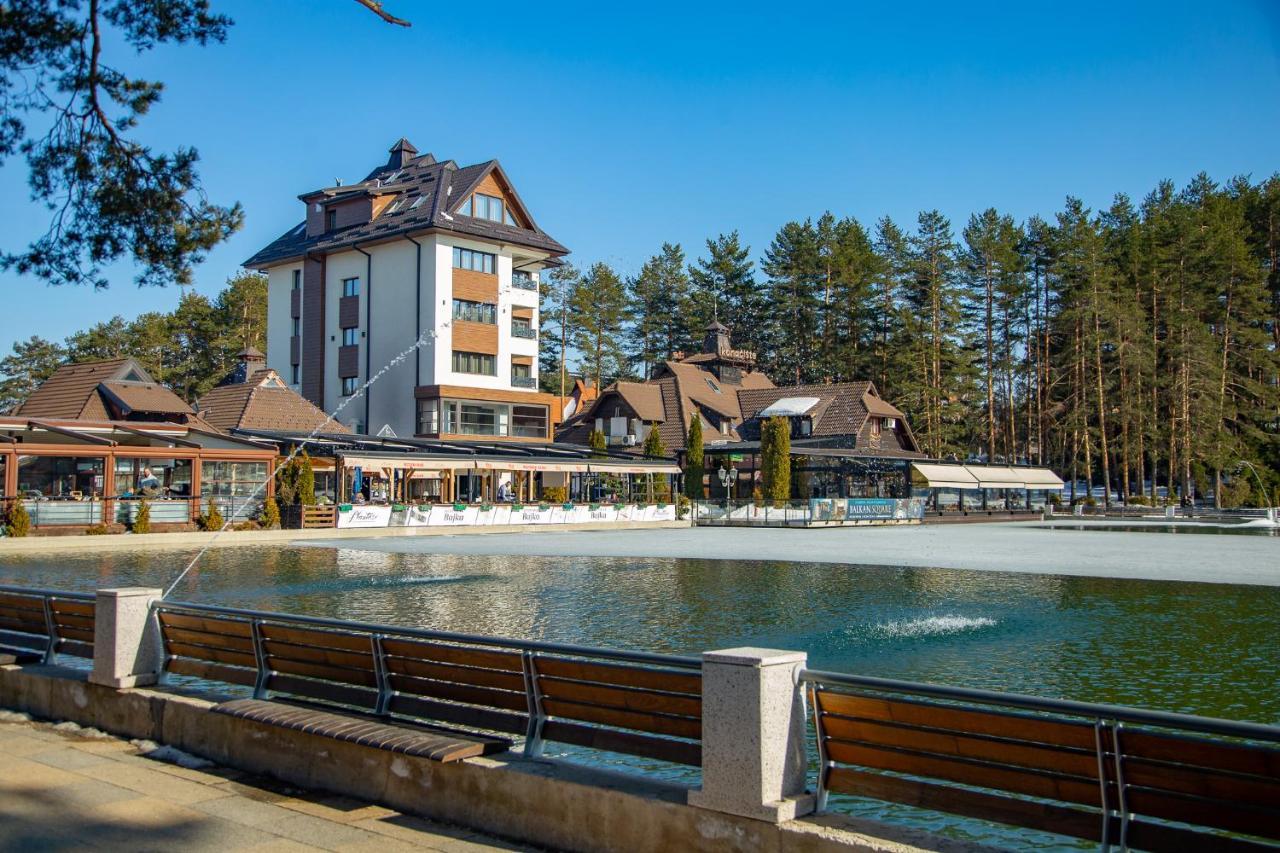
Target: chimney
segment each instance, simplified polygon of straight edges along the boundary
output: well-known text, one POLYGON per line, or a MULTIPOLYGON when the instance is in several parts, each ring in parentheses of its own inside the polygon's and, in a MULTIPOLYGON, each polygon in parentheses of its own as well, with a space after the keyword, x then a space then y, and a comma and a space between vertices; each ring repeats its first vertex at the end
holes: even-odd
POLYGON ((405 138, 401 137, 390 149, 390 157, 387 163, 387 167, 392 167, 397 169, 404 168, 418 153, 417 149, 405 138))
POLYGON ((239 360, 237 372, 240 382, 247 382, 252 375, 266 366, 264 353, 251 346, 247 346, 236 355, 239 360))

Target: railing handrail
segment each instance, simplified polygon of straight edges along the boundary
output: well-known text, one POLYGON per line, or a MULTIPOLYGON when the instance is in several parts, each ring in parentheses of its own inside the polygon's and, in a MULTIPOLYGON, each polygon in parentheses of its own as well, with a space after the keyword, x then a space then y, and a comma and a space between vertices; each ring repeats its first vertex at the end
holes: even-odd
POLYGON ((52 598, 74 600, 93 601, 97 596, 93 593, 88 593, 64 591, 0 584, 0 592, 4 592, 25 595, 29 595, 33 597, 52 598))
POLYGON ((515 639, 336 619, 321 617, 181 602, 157 600, 152 606, 153 611, 189 611, 228 616, 234 616, 265 622, 296 623, 361 633, 402 636, 427 640, 439 640, 529 651, 554 653, 638 663, 645 663, 682 669, 701 669, 701 658, 648 652, 631 651, 553 642, 515 639))
POLYGON ((1040 697, 1030 695, 848 674, 819 670, 803 669, 797 677, 804 683, 862 688, 882 692, 904 693, 943 699, 964 700, 1017 708, 1152 725, 1211 734, 1280 742, 1280 726, 1123 706, 1040 697))

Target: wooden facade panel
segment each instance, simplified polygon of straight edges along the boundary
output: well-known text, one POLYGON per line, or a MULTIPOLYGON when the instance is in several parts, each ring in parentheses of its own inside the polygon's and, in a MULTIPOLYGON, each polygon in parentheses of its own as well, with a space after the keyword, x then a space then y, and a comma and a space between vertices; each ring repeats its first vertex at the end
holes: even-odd
POLYGON ((338 374, 340 378, 355 377, 359 375, 359 346, 342 346, 338 348, 338 374))
POLYGON ((485 354, 498 355, 498 331, 496 325, 457 320, 452 323, 452 348, 455 350, 485 354))
POLYGON ((290 364, 298 366, 301 362, 301 337, 295 335, 290 338, 290 364))
POLYGON ((511 356, 511 363, 514 365, 523 365, 532 367, 533 363, 533 356, 515 355, 511 356))
POLYGON ((511 310, 513 318, 522 319, 532 321, 534 317, 534 310, 532 307, 524 306, 512 306, 511 310))
POLYGON ((324 387, 325 322, 325 263, 323 257, 319 259, 307 258, 304 263, 303 274, 302 357, 302 376, 301 395, 320 408, 325 408, 324 387))
POLYGON ((496 274, 488 274, 475 271, 453 268, 452 273, 452 289, 454 298, 481 302, 498 303, 498 278, 496 274))
POLYGON ((293 318, 300 318, 302 305, 302 289, 292 289, 290 292, 290 316, 293 318))
POLYGON ((339 300, 339 328, 359 327, 360 323, 360 296, 341 296, 339 300))
POLYGON ((527 220, 522 214, 518 205, 514 204, 512 196, 508 189, 502 185, 493 172, 489 172, 476 187, 476 192, 501 198, 505 205, 511 212, 514 218, 521 228, 530 228, 527 220))

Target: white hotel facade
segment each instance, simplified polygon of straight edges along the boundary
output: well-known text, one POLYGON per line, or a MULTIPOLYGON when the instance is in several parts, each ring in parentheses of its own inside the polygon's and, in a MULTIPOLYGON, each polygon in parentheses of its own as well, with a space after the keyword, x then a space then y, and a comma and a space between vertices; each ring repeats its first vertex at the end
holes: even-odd
POLYGON ((337 419, 359 433, 391 432, 400 437, 541 442, 551 441, 559 418, 558 397, 538 392, 539 275, 569 250, 540 230, 497 161, 465 167, 419 153, 403 138, 391 150, 390 159, 357 184, 328 187, 298 196, 306 207, 305 219, 244 263, 268 274, 267 362, 301 394, 327 412, 343 406, 337 419), (369 377, 411 349, 362 395, 356 394, 369 377))

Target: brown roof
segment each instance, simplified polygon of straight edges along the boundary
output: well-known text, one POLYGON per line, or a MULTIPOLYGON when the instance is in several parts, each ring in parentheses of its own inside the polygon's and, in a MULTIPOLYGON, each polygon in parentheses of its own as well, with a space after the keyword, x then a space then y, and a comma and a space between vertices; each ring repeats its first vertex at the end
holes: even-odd
POLYGON ((902 412, 878 396, 869 391, 863 395, 862 401, 864 406, 870 414, 881 417, 900 418, 905 418, 902 412))
POLYGON ((650 422, 657 422, 667 420, 659 388, 650 384, 635 382, 620 382, 611 389, 620 395, 640 419, 650 422))
POLYGON ((150 379, 138 364, 129 357, 108 360, 62 365, 45 382, 40 385, 14 413, 32 417, 109 420, 109 416, 97 390, 98 385, 105 380, 118 379, 128 375, 131 369, 136 369, 143 378, 150 379))
POLYGON ((217 386, 199 400, 200 416, 207 422, 219 429, 226 431, 237 428, 302 432, 309 432, 322 426, 327 433, 348 433, 349 429, 335 420, 330 421, 325 413, 285 385, 273 369, 262 369, 254 373, 247 382, 217 386))
POLYGON ((164 386, 153 382, 141 382, 114 380, 100 383, 97 390, 106 396, 124 416, 135 412, 188 415, 192 413, 191 407, 173 392, 164 386))
POLYGON ((743 390, 739 395, 744 419, 755 418, 759 412, 780 399, 788 397, 814 397, 819 401, 809 413, 813 423, 813 437, 858 434, 865 423, 868 413, 862 401, 872 388, 870 381, 828 384, 814 384, 765 389, 743 390))

